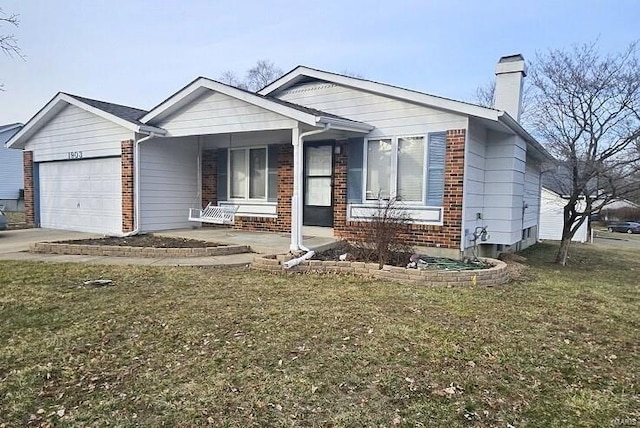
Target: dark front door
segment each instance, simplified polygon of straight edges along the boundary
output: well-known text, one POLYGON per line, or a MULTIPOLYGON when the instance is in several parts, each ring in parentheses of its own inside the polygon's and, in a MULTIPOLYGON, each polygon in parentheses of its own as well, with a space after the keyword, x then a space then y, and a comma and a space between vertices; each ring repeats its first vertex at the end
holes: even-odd
POLYGON ((333 155, 334 147, 333 142, 322 142, 320 143, 305 143, 304 150, 304 193, 303 224, 311 226, 320 226, 333 227, 333 195, 332 186, 333 164, 333 155))

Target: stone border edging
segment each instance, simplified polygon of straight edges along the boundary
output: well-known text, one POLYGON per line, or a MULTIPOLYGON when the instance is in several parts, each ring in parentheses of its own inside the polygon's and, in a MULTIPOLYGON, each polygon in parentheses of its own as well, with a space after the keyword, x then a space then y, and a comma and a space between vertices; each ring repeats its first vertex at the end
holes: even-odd
POLYGON ((29 250, 31 252, 38 253, 68 255, 104 256, 119 257, 131 257, 152 258, 175 257, 196 257, 219 256, 246 253, 251 252, 251 247, 244 245, 234 245, 199 248, 164 248, 123 246, 91 245, 70 244, 55 242, 40 242, 31 244, 29 250))
POLYGON ((492 286, 506 283, 509 279, 506 263, 496 259, 484 258, 480 259, 492 263, 492 267, 487 269, 467 270, 427 270, 411 269, 386 265, 380 270, 377 263, 354 262, 344 261, 333 261, 307 260, 292 268, 285 271, 281 263, 288 259, 283 255, 255 255, 251 267, 258 270, 276 272, 348 273, 378 279, 383 279, 403 283, 422 285, 454 287, 452 286, 492 286))

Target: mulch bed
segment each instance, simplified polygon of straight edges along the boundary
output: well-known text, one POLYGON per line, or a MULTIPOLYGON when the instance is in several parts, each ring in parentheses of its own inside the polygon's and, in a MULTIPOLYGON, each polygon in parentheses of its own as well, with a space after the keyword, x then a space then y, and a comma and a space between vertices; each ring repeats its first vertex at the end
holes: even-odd
MULTIPOLYGON (((347 242, 343 242, 331 248, 315 254, 312 259, 326 261, 339 261, 341 255, 347 254, 346 261, 352 261, 374 263, 378 263, 377 255, 369 253, 367 254, 361 250, 347 242)), ((449 258, 439 257, 431 257, 427 255, 420 254, 420 259, 427 261, 427 266, 423 265, 422 269, 464 270, 484 269, 492 266, 480 261, 462 261, 449 258)), ((399 251, 391 254, 390 259, 387 264, 393 266, 402 267, 406 267, 411 260, 411 256, 415 254, 413 251, 399 251)))
POLYGON ((117 246, 164 248, 203 248, 220 246, 220 244, 198 240, 183 238, 164 237, 151 234, 146 234, 142 235, 135 235, 127 237, 111 237, 75 240, 64 241, 59 243, 82 245, 94 245, 117 246))

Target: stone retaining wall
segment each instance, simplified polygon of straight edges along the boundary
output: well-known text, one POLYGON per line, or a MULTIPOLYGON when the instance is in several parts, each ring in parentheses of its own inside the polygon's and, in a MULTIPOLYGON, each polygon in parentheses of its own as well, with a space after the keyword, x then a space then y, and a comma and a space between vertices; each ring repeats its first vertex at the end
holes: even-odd
POLYGON ((251 267, 259 270, 277 272, 348 273, 372 278, 381 279, 404 283, 434 286, 490 286, 502 284, 509 280, 506 264, 500 260, 490 259, 481 259, 490 263, 493 267, 485 269, 458 271, 450 270, 430 270, 410 269, 386 265, 380 270, 377 263, 372 263, 341 261, 328 261, 312 260, 304 261, 298 265, 285 271, 282 266, 285 256, 273 256, 256 255, 251 267))
POLYGON ((246 253, 251 252, 250 247, 241 245, 237 246, 233 245, 201 248, 163 248, 120 246, 92 245, 84 245, 48 242, 30 244, 30 252, 41 253, 69 255, 105 256, 120 257, 166 258, 167 257, 196 257, 217 256, 246 253))

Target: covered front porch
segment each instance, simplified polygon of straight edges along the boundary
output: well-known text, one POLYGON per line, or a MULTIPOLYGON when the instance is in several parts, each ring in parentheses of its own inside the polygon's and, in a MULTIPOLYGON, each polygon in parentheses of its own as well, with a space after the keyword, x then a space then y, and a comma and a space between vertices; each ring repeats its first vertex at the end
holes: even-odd
MULTIPOLYGON (((189 221, 190 209, 208 206, 233 207, 235 215, 229 227, 247 231, 289 233, 289 250, 303 249, 303 226, 316 226, 329 228, 322 234, 327 235, 336 222, 346 217, 346 152, 350 139, 361 138, 373 128, 369 125, 334 116, 315 110, 266 98, 202 78, 188 86, 145 116, 142 121, 166 130, 166 134, 142 138, 135 142, 136 181, 135 196, 136 230, 145 232, 201 227, 200 223, 189 221)), ((211 225, 205 217, 201 225, 211 225)))

